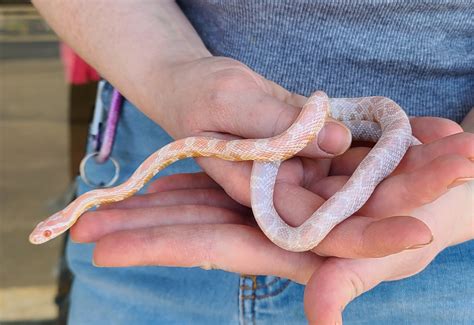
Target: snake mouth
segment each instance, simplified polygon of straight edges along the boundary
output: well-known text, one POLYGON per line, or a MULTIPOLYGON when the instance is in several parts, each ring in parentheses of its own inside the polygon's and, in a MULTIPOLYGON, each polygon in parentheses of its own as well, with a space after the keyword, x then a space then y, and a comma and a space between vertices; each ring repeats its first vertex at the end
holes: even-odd
POLYGON ((30 235, 29 238, 30 243, 38 245, 43 243, 47 241, 52 238, 52 231, 49 229, 42 229, 42 224, 43 226, 44 222, 40 222, 35 228, 30 235))
POLYGON ((33 244, 38 245, 44 243, 45 241, 44 237, 40 235, 33 233, 29 236, 29 242, 33 244))

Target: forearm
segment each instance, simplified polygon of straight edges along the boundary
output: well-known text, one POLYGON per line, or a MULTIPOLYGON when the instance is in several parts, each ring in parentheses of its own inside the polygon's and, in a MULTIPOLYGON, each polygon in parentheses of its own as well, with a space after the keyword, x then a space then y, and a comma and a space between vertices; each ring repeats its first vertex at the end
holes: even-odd
POLYGON ((194 29, 174 1, 162 0, 119 1, 107 0, 96 1, 82 0, 55 1, 49 0, 33 0, 34 4, 57 34, 104 77, 120 90, 123 94, 146 114, 157 122, 161 121, 163 113, 156 103, 160 84, 166 84, 166 68, 181 62, 185 62, 210 55, 194 29))

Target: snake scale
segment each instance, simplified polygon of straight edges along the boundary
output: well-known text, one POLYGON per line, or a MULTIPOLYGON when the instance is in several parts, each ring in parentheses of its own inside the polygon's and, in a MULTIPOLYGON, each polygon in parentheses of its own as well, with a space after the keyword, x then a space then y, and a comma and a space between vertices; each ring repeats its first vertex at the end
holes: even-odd
POLYGON ((283 133, 274 137, 263 139, 243 139, 227 141, 208 137, 188 137, 168 144, 149 156, 137 169, 127 181, 115 187, 92 190, 78 197, 64 209, 54 214, 36 226, 29 238, 31 243, 40 244, 55 238, 71 227, 84 212, 93 207, 123 200, 139 191, 154 175, 175 161, 190 157, 214 157, 231 161, 253 161, 251 180, 251 204, 254 216, 260 228, 270 240, 284 249, 297 252, 311 250, 338 224, 356 212, 369 198, 377 185, 395 169, 410 146, 419 143, 412 135, 411 127, 407 115, 394 101, 384 97, 339 98, 329 99, 323 91, 317 91, 308 99, 294 123, 283 133), (351 130, 353 139, 357 140, 377 142, 344 186, 330 198, 301 225, 297 227, 291 227, 283 221, 274 207, 273 196, 274 187, 279 167, 282 162, 294 156, 316 137, 329 116, 342 122, 351 130))

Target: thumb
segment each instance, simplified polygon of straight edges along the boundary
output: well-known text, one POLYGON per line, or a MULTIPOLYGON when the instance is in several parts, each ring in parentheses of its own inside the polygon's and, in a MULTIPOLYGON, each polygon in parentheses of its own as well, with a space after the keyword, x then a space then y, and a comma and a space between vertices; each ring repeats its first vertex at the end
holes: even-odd
MULTIPOLYGON (((301 111, 302 106, 306 101, 305 97, 291 93, 275 84, 269 84, 266 90, 245 88, 229 92, 225 91, 220 93, 217 103, 213 103, 221 109, 211 110, 219 115, 213 117, 213 131, 229 134, 245 138, 267 138, 280 134, 290 127, 301 111)), ((316 138, 300 153, 301 156, 312 157, 330 157, 341 154, 350 146, 351 136, 350 132, 342 123, 332 119, 328 119, 316 138)), ((204 132, 208 135, 213 136, 212 132, 204 132)))
POLYGON ((380 263, 383 259, 349 259, 329 258, 321 268, 314 273, 306 286, 304 300, 305 312, 310 324, 342 324, 342 311, 348 303, 363 293, 374 287, 383 281, 386 273, 383 267, 384 262, 380 263), (374 263, 383 265, 373 265, 374 263))
MULTIPOLYGON (((309 157, 322 157, 326 154, 333 155, 340 155, 348 149, 352 140, 352 135, 348 128, 341 122, 332 118, 328 118, 323 128, 319 133, 317 138, 308 145, 299 155, 309 157)), ((286 103, 289 107, 285 113, 289 116, 282 116, 282 120, 281 123, 288 123, 288 120, 293 121, 295 120, 301 109, 308 99, 307 97, 291 92, 274 82, 267 80, 266 79, 267 87, 266 91, 274 98, 281 102, 286 103)))
POLYGON ((311 324, 342 324, 342 311, 352 300, 375 287, 384 281, 390 281, 402 279, 416 274, 424 269, 436 255, 439 251, 436 245, 425 245, 425 246, 407 250, 400 253, 381 258, 359 259, 352 259, 330 258, 313 274, 306 286, 304 300, 305 312, 311 324))

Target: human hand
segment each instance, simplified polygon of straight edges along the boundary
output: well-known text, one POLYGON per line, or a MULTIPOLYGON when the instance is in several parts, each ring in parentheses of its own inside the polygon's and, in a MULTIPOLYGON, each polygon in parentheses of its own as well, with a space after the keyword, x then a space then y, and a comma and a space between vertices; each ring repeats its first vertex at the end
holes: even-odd
MULTIPOLYGON (((166 107, 166 112, 158 122, 175 138, 200 135, 218 138, 234 139, 239 137, 252 138, 267 138, 283 132, 295 120, 307 98, 291 93, 274 83, 265 79, 241 63, 228 58, 208 57, 189 62, 170 66, 164 76, 165 84, 159 86, 160 95, 155 107, 166 107)), ((287 171, 285 175, 285 182, 293 182, 296 188, 303 188, 298 183, 306 170, 313 168, 315 161, 307 158, 334 156, 322 150, 319 145, 336 145, 340 147, 336 152, 347 149, 349 137, 346 129, 338 121, 332 121, 308 147, 299 154, 303 157, 284 164, 283 169, 287 171)), ((232 198, 246 205, 250 205, 249 188, 251 162, 244 163, 226 162, 219 159, 196 159, 208 174, 220 184, 232 198)), ((297 199, 290 204, 299 205, 297 199)), ((277 188, 280 186, 277 179, 277 188)))
MULTIPOLYGON (((147 265, 198 266, 207 269, 213 268, 249 274, 271 274, 292 279, 305 285, 310 280, 305 293, 305 303, 309 319, 317 324, 336 323, 344 306, 352 299, 375 286, 382 281, 405 277, 422 270, 441 249, 436 230, 434 242, 425 248, 411 250, 379 259, 357 259, 353 260, 333 258, 326 259, 310 253, 287 252, 270 243, 254 225, 244 210, 226 197, 224 193, 216 191, 216 184, 210 180, 208 184, 209 188, 196 191, 185 185, 205 187, 209 177, 192 174, 193 182, 188 174, 170 177, 162 186, 176 184, 168 191, 164 190, 160 198, 160 205, 146 215, 146 208, 140 212, 124 210, 85 215, 78 223, 81 228, 73 228, 73 238, 83 240, 95 240, 114 232, 116 227, 123 233, 104 240, 100 238, 95 254, 96 264, 107 266, 147 265), (187 191, 195 199, 191 201, 194 205, 173 206, 187 191), (128 229, 136 228, 152 228, 132 235, 128 229), (206 204, 215 204, 216 208, 204 205, 199 207, 198 202, 204 199, 206 204), (200 197, 194 195, 201 192, 206 193, 200 197), (83 221, 91 224, 84 226, 83 221)), ((432 226, 430 222, 431 212, 439 212, 438 207, 443 206, 448 208, 450 214, 456 213, 450 203, 438 205, 434 203, 424 207, 423 212, 427 223, 432 226)), ((440 224, 433 229, 452 229, 452 220, 443 214, 441 220, 447 220, 444 225, 440 224)), ((457 190, 463 191, 463 187, 457 187, 444 196, 449 200, 460 194, 457 190)), ((457 211, 462 211, 460 205, 454 204, 457 211)))
MULTIPOLYGON (((326 161, 315 161, 301 157, 285 163, 282 167, 276 185, 276 193, 284 189, 294 194, 290 202, 289 196, 282 195, 280 200, 277 201, 277 208, 284 219, 292 225, 296 224, 300 224, 302 219, 314 211, 314 205, 302 203, 305 202, 316 202, 317 199, 314 194, 307 190, 308 184, 312 184, 316 183, 325 188, 324 183, 319 182, 321 175, 317 171, 327 172, 331 165, 326 161)), ((200 159, 201 164, 207 161, 210 163, 203 165, 204 169, 235 199, 245 205, 249 205, 248 184, 250 176, 251 163, 235 163, 218 160, 212 160, 200 159)), ((343 257, 378 256, 384 255, 384 252, 375 252, 354 254, 353 250, 354 246, 348 244, 347 247, 340 247, 337 253, 331 245, 323 246, 324 251, 318 252, 327 255, 335 255, 343 257)), ((252 75, 255 74, 246 67, 242 67, 240 63, 231 60, 230 69, 228 66, 229 62, 224 58, 208 58, 203 61, 211 60, 211 65, 215 64, 214 60, 224 60, 226 69, 222 70, 217 70, 219 73, 233 69, 239 72, 245 71, 252 75), (238 67, 232 67, 235 63, 238 67)), ((227 94, 232 100, 228 100, 238 102, 240 98, 245 97, 240 95, 241 89, 234 90, 234 83, 229 83, 232 87, 226 89, 229 93, 219 94, 225 98, 227 94)), ((196 117, 188 119, 192 122, 205 124, 209 121, 196 117)), ((228 107, 226 99, 217 104, 217 110, 220 107, 228 107)), ((276 86, 275 92, 287 93, 286 90, 278 88, 278 86, 270 83, 271 87, 276 86)), ((182 96, 175 96, 170 99, 172 102, 181 100, 182 96)), ((255 87, 254 78, 250 83, 251 90, 255 87)), ((242 86, 247 83, 243 81, 235 84, 242 86)), ((203 71, 211 71, 213 70, 205 67, 203 71)), ((198 103, 202 101, 193 99, 192 102, 198 103)), ((211 135, 219 138, 220 133, 211 135)), ((182 120, 182 118, 173 118, 172 120, 182 120)), ((346 179, 340 177, 339 181, 345 181, 346 179)), ((216 76, 207 78, 212 81, 216 76)), ((203 93, 212 93, 212 89, 203 93)), ((249 137, 256 136, 264 136, 262 135, 249 135, 249 137)), ((363 149, 358 151, 358 153, 364 153, 363 149)), ((372 244, 366 246, 375 247, 377 246, 372 244)), ((262 89, 255 91, 260 94, 262 89)), ((232 111, 232 104, 231 107, 226 111, 232 111)), ((188 72, 193 69, 183 69, 188 72)), ((195 74, 201 76, 204 72, 195 74)), ((175 80, 181 80, 184 79, 180 77, 175 80)), ((211 89, 215 86, 211 82, 211 89)), ((179 111, 175 109, 170 110, 174 112, 179 111)), ((225 122, 226 119, 217 119, 225 122)), ((236 76, 232 76, 231 81, 236 76)), ((187 107, 190 105, 181 105, 187 107)), ((166 78, 171 80, 174 78, 166 78)), ((268 82, 262 78, 264 82, 268 82)), ((163 105, 168 107, 171 105, 163 105)), ((208 114, 200 114, 204 116, 208 114)), ((239 77, 244 77, 245 74, 239 77)), ((181 125, 184 123, 177 123, 181 125)))
MULTIPOLYGON (((406 213, 434 199, 444 193, 451 182, 472 172, 472 165, 465 157, 472 157, 474 148, 468 144, 472 142, 472 135, 461 133, 445 138, 437 139, 444 135, 459 132, 459 127, 441 119, 428 119, 418 118, 411 121, 418 138, 425 142, 433 141, 427 145, 412 147, 395 173, 380 184, 373 196, 358 214, 362 212, 365 217, 350 218, 336 228, 315 250, 319 254, 328 256, 326 246, 335 246, 336 256, 343 256, 346 245, 352 248, 353 255, 362 252, 356 257, 363 257, 365 252, 372 246, 372 256, 381 256, 399 251, 409 246, 405 240, 421 241, 428 233, 423 224, 404 217, 386 218, 401 212, 406 213), (383 218, 380 223, 371 223, 372 219, 383 218)), ((159 180, 150 186, 151 193, 107 206, 100 212, 109 215, 120 211, 111 209, 147 209, 156 205, 207 204, 220 206, 226 202, 224 193, 220 194, 216 200, 212 201, 212 196, 218 185, 207 178, 199 175, 181 175, 159 180), (190 188, 191 193, 176 190, 181 188, 190 188), (174 196, 178 199, 169 199, 174 196)), ((353 149, 334 161, 331 168, 331 175, 327 177, 321 176, 320 181, 311 186, 311 190, 322 195, 315 201, 307 204, 319 205, 343 184, 357 164, 369 149, 360 147, 353 149)), ((97 225, 97 229, 92 228, 85 232, 87 236, 104 227, 97 225)), ((296 194, 289 190, 280 194, 291 197, 296 194)), ((128 225, 121 225, 119 219, 115 225, 118 229, 128 225)), ((304 221, 304 213, 299 220, 292 220, 293 223, 304 221)), ((94 218, 93 222, 100 222, 100 218, 94 218)), ((241 207, 239 211, 249 212, 241 207)), ((278 192, 275 199, 278 203, 278 192)), ((234 202, 231 206, 238 205, 234 202)), ((127 215, 132 212, 127 210, 127 215)), ((81 219, 87 220, 87 216, 81 219)))
MULTIPOLYGON (((434 202, 412 210, 412 215, 421 219, 433 230, 434 242, 425 247, 378 259, 360 259, 352 260, 321 257, 311 253, 297 253, 287 252, 271 244, 255 226, 248 209, 237 204, 219 189, 218 185, 203 174, 169 176, 159 180, 149 188, 153 193, 112 205, 102 210, 84 215, 72 229, 72 238, 77 241, 97 242, 94 257, 96 264, 107 266, 154 265, 187 266, 198 266, 251 274, 270 274, 285 277, 301 283, 308 283, 306 294, 306 308, 309 319, 324 322, 339 320, 342 308, 350 299, 383 281, 406 277, 423 269, 439 251, 450 245, 472 238, 472 215, 461 215, 472 202, 463 186, 453 189, 434 202), (454 222, 444 216, 448 213, 457 217, 457 211, 460 217, 454 222)), ((454 179, 472 174, 472 164, 463 157, 472 157, 474 148, 470 148, 473 135, 457 134, 445 139, 432 140, 445 134, 458 132, 457 126, 444 124, 439 120, 413 119, 412 124, 420 139, 431 144, 412 148, 395 174, 377 188, 379 198, 364 206, 368 215, 378 211, 381 217, 396 215, 397 206, 406 203, 398 211, 409 210, 424 203, 445 192, 447 187, 454 179), (408 188, 414 196, 401 196, 408 201, 396 199, 398 193, 403 193, 408 188), (381 195, 390 188, 396 195, 381 195), (435 126, 426 130, 425 125, 435 126)), ((357 222, 362 222, 371 217, 351 217, 329 234, 325 241, 333 239, 354 241, 353 234, 357 233, 357 222)), ((351 160, 361 160, 363 155, 351 151, 333 164, 335 170, 350 170, 351 160)), ((387 238, 386 245, 396 245, 405 239, 417 237, 415 233, 394 231, 387 238)), ((327 191, 325 195, 329 195, 340 186, 332 175, 334 182, 323 180, 333 189, 327 191)), ((392 225, 401 230, 405 220, 400 219, 392 225)))
MULTIPOLYGON (((441 251, 450 246, 474 239, 474 186, 473 181, 451 189, 437 200, 412 211, 411 215, 424 221, 432 230, 434 239, 430 245, 416 249, 408 250, 392 255, 376 259, 350 259, 328 258, 323 265, 314 272, 305 289, 305 312, 311 324, 342 324, 342 313, 345 307, 354 299, 385 281, 392 281, 406 278, 414 275, 424 270, 441 251)), ((433 286, 431 289, 436 293, 437 287, 436 282, 432 282, 433 286)), ((405 301, 408 305, 411 301, 405 301)))
MULTIPOLYGON (((305 293, 305 309, 310 323, 321 324, 342 324, 342 311, 346 305, 360 295, 385 281, 391 281, 409 277, 423 270, 434 258, 437 254, 447 247, 474 239, 474 183, 472 182, 474 174, 474 135, 460 132, 460 128, 453 124, 440 127, 436 125, 439 119, 432 120, 423 118, 412 119, 412 126, 421 140, 432 144, 412 148, 394 174, 381 183, 372 197, 358 213, 378 218, 393 214, 410 215, 426 223, 433 233, 433 240, 431 244, 377 259, 351 259, 329 258, 312 276, 307 285, 305 293), (423 158, 428 160, 433 159, 429 164, 423 164, 423 158), (454 134, 446 138, 441 137, 450 133, 454 134), (404 183, 409 186, 396 186, 404 183)), ((348 151, 345 156, 337 159, 348 160, 339 167, 348 174, 361 158, 354 158, 365 153, 348 151)))
MULTIPOLYGON (((153 118, 170 134, 175 138, 182 138, 190 136, 206 136, 229 139, 244 138, 267 138, 282 133, 294 122, 306 100, 305 97, 292 93, 261 76, 240 62, 225 57, 206 57, 188 62, 171 65, 163 73, 164 83, 157 86, 160 90, 154 106, 158 108, 153 118)), ((215 180, 237 201, 248 206, 250 202, 249 186, 251 162, 243 163, 230 162, 209 158, 197 158, 198 162, 211 177, 215 180)), ((341 122, 330 119, 317 137, 297 156, 313 158, 330 158, 345 151, 350 145, 351 135, 341 122)), ((300 164, 293 164, 288 168, 292 171, 288 174, 290 178, 295 178, 313 163, 303 157, 300 164)))

